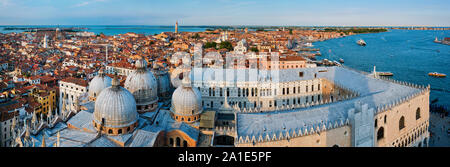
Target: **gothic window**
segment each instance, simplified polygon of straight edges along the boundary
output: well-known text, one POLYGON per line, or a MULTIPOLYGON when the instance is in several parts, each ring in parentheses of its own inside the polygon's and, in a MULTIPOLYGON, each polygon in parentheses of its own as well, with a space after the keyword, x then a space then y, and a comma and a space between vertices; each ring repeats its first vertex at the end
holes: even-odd
POLYGON ((401 129, 405 128, 405 120, 404 116, 402 116, 399 121, 399 130, 403 130, 401 129))
POLYGON ((384 137, 384 128, 382 127, 380 127, 377 132, 377 140, 383 139, 384 137))
POLYGON ((417 108, 416 113, 416 120, 420 119, 421 118, 420 113, 420 108, 417 108))

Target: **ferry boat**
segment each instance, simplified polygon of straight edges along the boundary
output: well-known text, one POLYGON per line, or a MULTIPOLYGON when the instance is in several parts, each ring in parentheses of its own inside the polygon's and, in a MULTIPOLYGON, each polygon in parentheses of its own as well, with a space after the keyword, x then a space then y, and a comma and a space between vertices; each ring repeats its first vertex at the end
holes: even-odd
POLYGON ((363 40, 361 39, 357 41, 357 44, 361 46, 366 46, 366 42, 363 40))
POLYGON ((432 72, 428 74, 429 76, 438 77, 446 77, 446 74, 436 72, 432 72))
POLYGON ((393 73, 391 72, 377 72, 377 75, 382 76, 393 76, 393 73))
POLYGON ((375 65, 372 73, 374 76, 384 76, 388 77, 393 76, 393 73, 391 72, 378 72, 376 71, 376 67, 375 65))

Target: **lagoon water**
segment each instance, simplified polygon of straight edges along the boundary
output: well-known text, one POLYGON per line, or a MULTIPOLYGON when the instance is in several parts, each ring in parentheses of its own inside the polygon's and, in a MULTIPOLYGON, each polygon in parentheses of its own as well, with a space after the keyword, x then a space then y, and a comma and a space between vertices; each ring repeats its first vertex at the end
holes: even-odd
MULTIPOLYGON (((94 32, 96 34, 104 33, 106 35, 113 35, 124 34, 130 32, 141 34, 150 35, 158 34, 162 32, 174 32, 174 26, 154 26, 132 25, 98 25, 76 26, 64 26, 66 25, 59 26, 54 26, 40 25, 36 26, 0 26, 0 33, 23 32, 23 30, 3 30, 7 27, 18 28, 53 28, 57 27, 62 28, 88 28, 82 31, 94 32)), ((179 26, 179 31, 190 32, 199 32, 207 29, 203 26, 179 26)))
POLYGON ((437 44, 433 42, 435 38, 441 39, 445 37, 450 37, 450 31, 414 30, 389 30, 388 32, 368 34, 361 34, 323 41, 314 43, 315 48, 319 48, 322 55, 315 57, 319 60, 324 59, 335 60, 344 59, 344 65, 348 67, 368 72, 372 72, 375 65, 377 71, 386 71, 394 73, 393 79, 403 81, 424 85, 430 84, 432 89, 431 93, 430 102, 438 97, 438 104, 450 106, 450 45, 437 44), (437 78, 428 76, 428 72, 438 72, 447 74, 447 78, 437 78), (356 44, 359 39, 366 41, 367 46, 363 47, 356 44))

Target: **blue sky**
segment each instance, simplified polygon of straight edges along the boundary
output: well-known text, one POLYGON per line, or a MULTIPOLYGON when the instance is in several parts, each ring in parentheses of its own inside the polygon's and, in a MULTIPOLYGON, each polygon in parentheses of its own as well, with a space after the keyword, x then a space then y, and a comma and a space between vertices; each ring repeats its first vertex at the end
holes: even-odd
POLYGON ((335 25, 339 26, 346 25, 418 25, 441 26, 450 26, 450 0, 327 0, 214 0, 104 0, 0 0, 0 25, 173 25, 177 19, 181 25, 297 25, 335 25))

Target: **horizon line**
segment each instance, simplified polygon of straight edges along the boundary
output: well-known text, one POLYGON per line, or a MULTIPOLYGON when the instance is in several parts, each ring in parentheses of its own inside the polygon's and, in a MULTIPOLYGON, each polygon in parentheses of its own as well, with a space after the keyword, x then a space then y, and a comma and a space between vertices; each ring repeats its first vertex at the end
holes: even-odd
MULTIPOLYGON (((244 26, 252 27, 250 26, 261 27, 433 27, 446 28, 450 27, 450 25, 446 26, 438 25, 178 25, 179 27, 198 26, 220 27, 240 27, 244 26)), ((157 25, 135 24, 120 24, 116 25, 112 24, 41 24, 43 25, 35 24, 22 24, 24 25, 16 24, 0 24, 0 26, 54 26, 106 26, 162 26, 175 27, 175 25, 157 25)))

